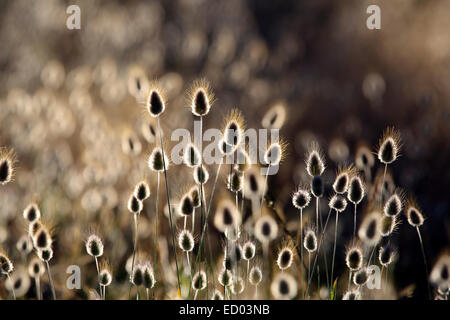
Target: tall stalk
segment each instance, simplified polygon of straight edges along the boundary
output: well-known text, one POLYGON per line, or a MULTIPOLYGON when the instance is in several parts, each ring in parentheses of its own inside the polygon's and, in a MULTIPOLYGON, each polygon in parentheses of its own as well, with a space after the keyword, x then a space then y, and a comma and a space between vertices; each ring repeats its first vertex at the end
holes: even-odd
POLYGON ((50 285, 53 298, 53 300, 56 300, 56 296, 54 287, 51 275, 50 268, 48 261, 44 261, 46 262, 46 267, 49 281, 50 285))
POLYGON ((424 262, 425 270, 426 282, 429 299, 431 300, 431 293, 428 278, 428 267, 427 265, 425 252, 422 238, 419 226, 416 227, 416 228, 418 235, 422 253, 424 262))
POLYGON ((333 287, 333 283, 334 267, 335 257, 337 240, 337 236, 338 220, 339 215, 337 211, 335 210, 336 215, 335 228, 334 241, 333 254, 332 261, 331 278, 331 282, 330 287, 333 287))

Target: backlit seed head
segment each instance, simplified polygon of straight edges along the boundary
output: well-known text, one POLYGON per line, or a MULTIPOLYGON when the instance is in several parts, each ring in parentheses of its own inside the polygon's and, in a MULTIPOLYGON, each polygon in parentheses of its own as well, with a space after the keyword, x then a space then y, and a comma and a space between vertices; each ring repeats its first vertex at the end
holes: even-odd
POLYGON ((365 190, 364 185, 361 178, 357 175, 353 175, 350 179, 348 191, 347 196, 349 201, 353 203, 354 204, 359 204, 362 200, 365 194, 365 190))
POLYGON ((232 109, 230 113, 227 116, 225 120, 223 132, 223 138, 226 144, 232 147, 233 153, 237 147, 242 143, 243 135, 245 130, 245 126, 243 118, 241 112, 237 109, 232 109))
POLYGON ((321 150, 319 146, 316 142, 313 142, 310 146, 308 151, 306 155, 306 166, 308 174, 312 177, 319 176, 324 172, 325 168, 325 164, 323 155, 321 150))
POLYGON ((28 232, 29 236, 33 238, 41 228, 42 226, 42 222, 41 224, 40 220, 35 220, 35 221, 30 223, 28 227, 28 232))
POLYGON ((310 253, 312 253, 316 251, 317 249, 317 237, 315 233, 312 228, 308 228, 305 233, 303 241, 304 248, 310 253))
POLYGON ((34 247, 37 249, 43 249, 50 248, 52 244, 52 239, 50 233, 47 228, 43 225, 41 225, 41 227, 32 238, 34 247))
POLYGON ((329 203, 329 207, 337 212, 341 212, 345 210, 347 206, 347 202, 346 200, 343 196, 339 195, 335 195, 330 199, 329 203))
POLYGON ((217 208, 214 219, 214 224, 217 229, 221 232, 225 232, 227 229, 234 228, 239 226, 241 222, 241 216, 239 211, 236 207, 235 203, 232 201, 227 199, 223 199, 225 200, 220 201, 217 208))
POLYGON ((450 255, 448 252, 444 252, 444 253, 440 255, 433 267, 430 274, 430 282, 436 287, 450 287, 450 255))
POLYGON ((250 241, 246 241, 242 247, 243 255, 243 259, 248 261, 254 258, 254 256, 255 258, 256 248, 254 243, 250 241))
POLYGON ((294 257, 294 251, 288 246, 285 247, 279 250, 277 260, 277 264, 280 269, 281 270, 285 270, 289 268, 292 264, 294 257))
POLYGON ((261 269, 257 266, 253 266, 250 271, 249 274, 249 280, 251 284, 255 286, 259 284, 262 280, 262 274, 261 269))
POLYGON ((223 286, 226 287, 230 286, 232 284, 233 278, 231 271, 227 269, 221 269, 223 270, 219 273, 218 278, 219 283, 223 286))
POLYGON ((309 205, 311 198, 310 193, 305 189, 307 188, 300 188, 293 194, 292 198, 292 202, 295 208, 299 210, 301 210, 305 208, 309 205))
POLYGON ((104 246, 102 241, 100 237, 93 233, 88 236, 86 241, 85 244, 87 253, 91 256, 95 257, 99 257, 103 255, 104 246))
POLYGON ((342 299, 343 300, 361 300, 361 295, 359 291, 355 289, 353 290, 347 291, 344 295, 342 299))
POLYGON ((0 273, 3 274, 10 274, 14 269, 14 267, 11 261, 7 255, 2 251, 0 249, 0 273))
POLYGON ((149 262, 145 262, 143 265, 143 286, 148 289, 149 289, 153 288, 156 282, 154 276, 154 272, 152 267, 150 263, 149 262))
POLYGON ((145 101, 145 95, 148 93, 150 85, 148 80, 143 69, 135 65, 128 70, 127 79, 128 90, 131 95, 138 101, 145 101))
POLYGON ((227 186, 230 191, 235 193, 241 191, 243 184, 243 179, 242 174, 238 171, 234 170, 231 175, 228 175, 227 180, 227 186))
POLYGON ((222 140, 219 140, 218 145, 219 152, 223 155, 231 155, 236 149, 233 147, 235 146, 229 145, 224 139, 220 139, 222 140))
POLYGON ((390 246, 389 245, 385 245, 380 247, 379 250, 378 258, 381 265, 385 267, 386 267, 390 264, 391 264, 395 257, 396 253, 394 249, 390 246))
POLYGON ((237 295, 241 294, 244 290, 245 289, 245 285, 244 280, 239 276, 235 276, 237 277, 233 277, 233 281, 230 288, 233 295, 237 295))
POLYGON ((129 155, 136 156, 140 154, 142 150, 142 145, 135 133, 130 130, 125 130, 122 135, 121 141, 122 145, 122 150, 125 154, 129 155))
POLYGON ((373 211, 373 212, 367 215, 363 220, 360 227, 358 234, 359 237, 366 245, 371 247, 376 245, 380 241, 381 237, 381 215, 377 211, 373 211))
POLYGON ((380 231, 382 236, 385 237, 391 235, 396 229, 399 223, 397 219, 398 216, 391 216, 383 215, 383 217, 381 219, 381 229, 380 231))
POLYGON ((348 248, 346 252, 346 254, 345 261, 347 266, 351 271, 355 271, 360 269, 362 267, 363 261, 363 254, 362 250, 359 246, 355 245, 353 246, 348 248))
POLYGON ((384 206, 383 210, 385 215, 390 216, 396 216, 401 212, 403 204, 402 203, 402 197, 401 193, 394 193, 389 197, 384 206))
POLYGON ((23 213, 24 219, 31 223, 39 219, 40 219, 41 215, 40 210, 37 204, 35 203, 31 203, 24 209, 23 213))
POLYGON ((240 238, 241 232, 240 227, 236 228, 227 228, 224 233, 227 240, 232 241, 236 241, 240 238))
POLYGON ((368 277, 368 271, 366 267, 363 267, 354 273, 353 280, 354 284, 358 286, 362 286, 367 283, 368 277))
POLYGON ((99 277, 98 275, 99 280, 99 284, 102 286, 108 286, 111 284, 112 280, 112 275, 110 266, 108 262, 106 261, 101 261, 99 267, 99 277))
POLYGON ((140 264, 138 264, 134 266, 134 268, 133 273, 131 279, 132 283, 136 286, 142 286, 144 283, 144 269, 142 265, 140 264))
POLYGON ((16 247, 20 253, 26 255, 32 251, 33 249, 33 244, 28 235, 24 235, 20 238, 19 239, 16 244, 16 247))
POLYGON ((195 242, 192 233, 188 230, 182 230, 179 234, 178 239, 178 243, 180 248, 185 252, 189 252, 193 250, 195 242))
POLYGON ((167 171, 169 168, 169 160, 166 154, 164 152, 164 159, 163 157, 163 153, 161 148, 159 147, 155 147, 149 157, 148 164, 149 168, 153 171, 158 172, 164 171, 164 164, 167 171))
POLYGON ((280 102, 278 103, 277 103, 267 111, 262 120, 262 126, 267 129, 280 129, 283 125, 285 121, 286 117, 286 108, 284 104, 285 103, 280 102))
POLYGON ((281 140, 281 141, 270 144, 267 149, 264 155, 264 163, 273 166, 279 165, 283 160, 285 156, 286 146, 287 148, 287 143, 283 140, 281 140))
POLYGON ((251 164, 251 160, 247 153, 242 147, 238 147, 236 151, 236 164, 235 169, 241 172, 245 172, 246 171, 250 168, 251 164))
POLYGON ((264 186, 266 182, 264 178, 260 173, 259 168, 253 166, 245 173, 244 180, 244 193, 246 198, 250 199, 257 198, 261 199, 265 190, 264 186))
POLYGON ((183 160, 185 165, 189 167, 193 168, 201 164, 201 155, 197 147, 192 143, 188 143, 185 148, 183 154, 183 160))
POLYGON ((339 168, 336 178, 333 184, 333 188, 336 193, 338 194, 342 194, 346 192, 347 192, 350 180, 350 177, 354 176, 356 173, 356 171, 353 166, 349 166, 349 167, 343 169, 339 168))
POLYGON ((414 227, 420 227, 423 223, 425 219, 420 209, 420 208, 414 199, 410 199, 408 202, 406 210, 406 217, 409 224, 414 227))
POLYGON ((136 199, 140 201, 144 201, 146 199, 150 196, 150 188, 147 182, 145 181, 140 181, 135 187, 134 192, 133 194, 136 199))
POLYGON ((15 165, 17 161, 16 159, 16 155, 13 149, 0 148, 0 185, 5 185, 8 183, 13 179, 15 171, 15 165))
POLYGON ((324 185, 323 180, 321 176, 314 176, 311 182, 311 193, 317 198, 322 197, 324 193, 324 185))
POLYGON ((28 266, 28 272, 31 278, 37 278, 41 276, 45 273, 45 267, 42 261, 36 257, 33 257, 28 266))
POLYGON ((181 198, 178 209, 180 215, 184 217, 187 216, 192 216, 192 215, 194 212, 194 204, 191 197, 189 193, 187 193, 181 198))
POLYGON ((202 184, 206 184, 209 178, 209 174, 204 164, 199 166, 195 167, 193 173, 194 180, 198 185, 202 184))
POLYGON ((377 150, 378 159, 384 164, 389 164, 395 161, 399 157, 400 153, 401 145, 401 141, 399 132, 392 127, 388 127, 385 131, 382 137, 379 142, 378 152, 377 150))
POLYGON ((141 133, 145 140, 149 143, 155 143, 157 140, 157 128, 155 124, 151 121, 150 121, 146 120, 148 121, 143 121, 141 127, 141 133))
POLYGON ((200 207, 201 204, 200 199, 200 191, 198 186, 196 185, 189 190, 189 195, 192 201, 192 205, 196 208, 200 207))
POLYGON ((207 284, 207 280, 206 273, 203 271, 199 271, 195 273, 192 279, 192 288, 195 290, 202 290, 206 288, 207 284))
POLYGON ((158 117, 164 112, 165 108, 165 103, 166 103, 164 98, 162 89, 155 83, 151 84, 150 89, 147 100, 147 110, 152 117, 158 117))
POLYGON ((277 237, 278 233, 278 226, 275 220, 270 216, 261 216, 256 222, 254 228, 254 234, 257 240, 258 240, 262 243, 267 243, 273 240, 277 237))
POLYGON ((51 248, 47 248, 45 249, 38 249, 37 252, 38 257, 43 261, 45 261, 47 262, 51 260, 53 256, 53 249, 51 248))
POLYGON ((214 95, 211 90, 209 83, 203 79, 198 81, 195 81, 189 93, 189 105, 190 103, 192 113, 197 116, 204 116, 208 114, 214 101, 214 95))
POLYGON ((214 290, 213 295, 212 294, 211 300, 223 300, 224 298, 222 294, 219 290, 215 289, 217 290, 214 290))
POLYGON ((357 150, 355 157, 355 163, 357 168, 361 170, 369 169, 373 167, 375 162, 373 153, 371 151, 367 146, 361 145, 357 150))
POLYGON ((297 283, 294 278, 294 277, 289 274, 285 273, 278 273, 275 277, 271 284, 271 292, 275 299, 280 300, 289 300, 294 298, 297 294, 297 283))
POLYGON ((139 214, 143 209, 143 205, 142 201, 138 200, 138 198, 133 194, 132 194, 129 199, 128 204, 128 209, 131 213, 135 214, 139 214))

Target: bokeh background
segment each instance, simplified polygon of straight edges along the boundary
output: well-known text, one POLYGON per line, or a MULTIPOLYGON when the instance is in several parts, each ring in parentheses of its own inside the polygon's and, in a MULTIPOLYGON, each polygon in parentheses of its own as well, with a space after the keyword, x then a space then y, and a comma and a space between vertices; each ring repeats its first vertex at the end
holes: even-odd
MULTIPOLYGON (((129 68, 141 69, 150 79, 160 79, 168 91, 169 107, 162 120, 166 131, 179 127, 192 128, 192 117, 186 107, 186 91, 193 80, 203 76, 209 80, 217 98, 213 111, 205 120, 205 127, 220 127, 227 111, 236 106, 243 112, 248 127, 259 128, 265 112, 277 102, 287 106, 287 120, 280 133, 289 141, 288 154, 277 176, 270 179, 270 194, 289 220, 296 220, 297 214, 290 202, 291 193, 299 183, 305 182, 304 155, 308 142, 319 140, 328 160, 327 182, 332 183, 337 164, 353 161, 357 146, 366 143, 373 151, 385 127, 393 125, 400 130, 403 140, 402 157, 390 168, 395 184, 416 197, 427 218, 424 229, 425 248, 430 266, 449 244, 450 222, 448 192, 450 188, 449 154, 450 150, 450 36, 450 1, 395 0, 300 1, 220 0, 114 1, 0 0, 0 145, 14 147, 20 163, 15 182, 0 190, 0 240, 14 258, 18 256, 14 245, 26 228, 20 212, 33 198, 40 202, 44 215, 55 228, 55 281, 63 286, 67 264, 76 263, 91 270, 82 283, 95 283, 95 266, 83 250, 83 238, 90 227, 96 227, 106 240, 105 252, 114 263, 116 276, 126 290, 126 277, 123 266, 131 250, 132 229, 126 202, 134 184, 144 177, 150 178, 154 190, 154 177, 147 168, 145 160, 152 146, 138 133, 145 116, 142 108, 128 92, 129 68), (66 9, 72 3, 81 7, 81 30, 67 30, 66 9), (375 3, 381 7, 381 30, 368 30, 366 7, 375 3), (139 140, 143 151, 125 155, 121 146, 124 136, 139 140)), ((415 283, 412 296, 418 298, 426 296, 420 250, 416 232, 404 221, 395 237, 400 256, 395 268, 394 285, 399 291, 415 283)), ((191 174, 172 175, 173 194, 177 195, 188 182, 191 174)), ((351 233, 350 211, 342 227, 342 238, 351 233)), ((343 241, 338 247, 337 269, 343 269, 343 241)), ((141 241, 151 243, 150 228, 142 227, 141 241)), ((87 292, 63 291, 67 298, 85 297, 87 292)))

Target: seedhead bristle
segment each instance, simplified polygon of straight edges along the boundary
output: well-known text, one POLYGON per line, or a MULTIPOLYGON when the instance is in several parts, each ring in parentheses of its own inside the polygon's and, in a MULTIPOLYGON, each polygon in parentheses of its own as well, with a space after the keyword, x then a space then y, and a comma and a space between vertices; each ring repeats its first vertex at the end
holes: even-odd
POLYGON ((311 193, 317 198, 322 197, 324 193, 324 185, 323 180, 321 176, 314 176, 311 182, 311 193))
POLYGON ((297 283, 294 278, 294 277, 289 274, 285 273, 278 273, 275 277, 271 284, 271 292, 275 299, 280 300, 289 300, 294 298, 297 294, 297 283))
POLYGON ((182 197, 180 201, 178 211, 179 209, 179 214, 184 217, 187 216, 192 216, 192 215, 194 212, 195 207, 191 197, 189 193, 187 193, 182 197))
POLYGON ((386 216, 396 216, 401 212, 403 204, 402 203, 402 194, 400 193, 394 193, 389 197, 384 206, 383 211, 386 216))
POLYGON ((149 197, 150 195, 150 188, 147 182, 145 180, 140 182, 135 186, 134 192, 134 196, 137 200, 142 201, 143 201, 149 197))
POLYGON ((353 166, 350 166, 343 169, 341 167, 338 171, 337 175, 333 184, 333 188, 336 193, 338 194, 342 194, 346 192, 347 192, 350 180, 350 177, 354 176, 356 173, 356 171, 353 166))
POLYGON ((330 199, 329 203, 329 207, 337 212, 341 212, 345 210, 347 206, 347 202, 345 198, 343 196, 336 194, 330 199))
POLYGON ((299 210, 301 210, 305 208, 309 205, 311 198, 310 193, 305 189, 307 188, 298 188, 296 192, 293 194, 292 198, 292 202, 295 208, 299 210))
POLYGON ((378 254, 379 261, 382 266, 386 267, 390 264, 391 264, 394 259, 396 254, 394 249, 390 246, 388 245, 384 245, 386 246, 381 246, 379 250, 379 256, 378 254))
POLYGON ((362 267, 362 268, 355 272, 353 277, 353 281, 355 285, 359 286, 363 286, 368 280, 368 271, 366 267, 362 267))
POLYGON ((225 200, 220 201, 217 208, 214 219, 214 225, 220 232, 224 232, 228 229, 234 228, 239 226, 241 222, 241 216, 239 211, 236 207, 235 203, 232 201, 227 199, 223 199, 225 200))
POLYGON ((254 258, 255 257, 256 249, 254 242, 248 241, 246 242, 245 242, 242 248, 243 254, 243 259, 248 261, 254 258))
POLYGON ((92 233, 87 237, 85 245, 87 253, 91 256, 93 257, 97 257, 97 258, 103 255, 104 246, 102 241, 100 237, 97 235, 93 233, 92 233))
POLYGON ((256 222, 254 228, 254 234, 256 238, 257 239, 262 243, 267 243, 273 240, 277 237, 278 233, 278 226, 275 220, 270 216, 261 216, 256 222))
POLYGON ((166 154, 164 154, 164 160, 163 157, 163 153, 160 147, 155 147, 149 156, 148 165, 151 170, 156 172, 160 172, 164 171, 164 163, 167 171, 169 168, 169 160, 166 154))
POLYGON ((354 175, 354 176, 350 178, 350 179, 347 196, 349 201, 356 205, 360 203, 364 197, 365 193, 365 189, 362 180, 358 175, 354 175))
POLYGON ((280 129, 283 125, 285 121, 286 117, 286 108, 284 104, 280 102, 279 102, 269 109, 264 116, 262 120, 262 126, 267 129, 280 129))
POLYGON ((154 83, 150 85, 150 91, 147 100, 147 110, 152 117, 156 118, 158 117, 164 112, 165 108, 165 100, 163 95, 163 91, 159 86, 158 84, 154 83))
POLYGON ((406 212, 406 217, 409 224, 414 227, 419 227, 423 224, 425 219, 420 209, 420 208, 415 200, 411 198, 412 199, 408 200, 406 212))
POLYGON ((227 145, 232 147, 232 151, 233 153, 241 143, 243 138, 243 135, 245 130, 244 121, 241 112, 237 109, 233 108, 226 118, 223 133, 223 137, 224 141, 227 145))
POLYGON ((207 280, 206 273, 203 271, 199 271, 195 273, 192 279, 192 288, 195 290, 202 290, 206 288, 207 284, 207 280))
POLYGON ((283 160, 285 156, 285 152, 287 147, 287 143, 283 140, 280 140, 282 141, 272 143, 269 145, 264 155, 264 162, 265 164, 269 164, 273 166, 279 165, 283 160))
POLYGON ((214 101, 214 95, 211 90, 210 85, 205 79, 203 79, 194 82, 192 87, 189 93, 189 102, 191 109, 192 113, 197 116, 204 116, 208 114, 214 101))
POLYGON ((40 219, 41 215, 40 210, 37 204, 35 203, 31 203, 24 209, 23 213, 24 219, 31 223, 35 221, 40 219))
POLYGON ((360 269, 362 267, 363 261, 363 254, 362 249, 358 246, 355 245, 347 249, 345 261, 347 266, 351 271, 355 271, 360 269))
POLYGON ((401 141, 399 132, 392 127, 388 127, 383 134, 383 136, 380 140, 377 154, 380 161, 384 164, 389 164, 395 161, 399 156, 401 145, 401 141))
POLYGON ((253 266, 250 271, 249 274, 249 280, 251 284, 255 286, 259 284, 262 280, 262 274, 261 269, 257 266, 253 266))
POLYGON ((305 249, 310 253, 312 253, 316 251, 317 249, 317 237, 315 233, 312 228, 308 228, 305 233, 303 243, 305 249))
POLYGON ((324 157, 318 143, 314 142, 310 145, 308 153, 306 155, 306 166, 308 174, 312 177, 319 176, 324 172, 325 168, 325 164, 324 157))
POLYGON ((385 237, 389 236, 390 235, 396 230, 397 226, 399 223, 397 219, 398 216, 391 216, 383 215, 383 217, 381 219, 381 229, 380 231, 382 236, 385 237))
POLYGON ((0 185, 5 185, 13 180, 14 175, 15 171, 15 165, 17 161, 16 155, 13 149, 9 149, 9 150, 3 147, 4 148, 0 148, 0 185))
POLYGON ((381 216, 376 210, 365 217, 362 222, 358 234, 359 237, 366 245, 371 247, 377 245, 381 238, 381 216))
POLYGON ((201 164, 201 155, 197 147, 192 143, 188 143, 185 148, 183 154, 183 159, 186 166, 193 168, 201 164))
POLYGON ((140 214, 140 213, 143 209, 143 205, 142 201, 138 200, 138 198, 133 194, 132 194, 129 199, 128 204, 128 209, 131 213, 136 214, 140 214))
POLYGON ((209 174, 205 166, 206 165, 202 165, 194 168, 193 175, 195 183, 199 185, 204 184, 206 184, 209 178, 209 174))
POLYGON ((187 231, 186 229, 181 231, 178 237, 178 243, 180 248, 185 252, 189 252, 193 250, 195 242, 192 234, 188 229, 187 231))

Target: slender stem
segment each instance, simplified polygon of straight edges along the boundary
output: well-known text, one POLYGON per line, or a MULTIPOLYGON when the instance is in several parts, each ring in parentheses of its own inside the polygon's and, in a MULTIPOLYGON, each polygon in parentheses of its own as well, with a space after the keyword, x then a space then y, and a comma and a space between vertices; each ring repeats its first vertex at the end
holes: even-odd
POLYGON ((133 251, 132 262, 130 277, 129 294, 129 300, 131 297, 132 279, 134 271, 135 263, 136 252, 137 252, 138 237, 139 215, 141 214, 137 213, 139 214, 133 214, 135 229, 135 234, 133 251))
POLYGON ((36 293, 38 301, 39 300, 41 300, 41 296, 40 283, 40 276, 38 275, 39 276, 35 277, 36 289, 36 293))
POLYGON ((106 300, 106 286, 103 286, 103 300, 106 300))
POLYGON ((255 294, 254 299, 257 300, 258 296, 258 285, 255 285, 255 294))
POLYGON ((330 286, 333 287, 333 283, 334 267, 335 257, 336 249, 337 237, 338 219, 339 215, 337 211, 335 210, 336 215, 335 230, 334 239, 333 256, 332 261, 331 278, 331 282, 330 286))
POLYGON ((319 217, 318 219, 319 215, 319 199, 320 198, 316 197, 316 234, 319 234, 319 217))
POLYGON ((156 275, 157 264, 158 265, 157 261, 158 235, 159 224, 158 220, 159 212, 159 199, 160 179, 160 173, 158 170, 157 175, 157 189, 155 203, 155 223, 154 244, 154 271, 156 275))
POLYGON ((150 300, 149 295, 149 290, 150 289, 146 288, 146 294, 147 300, 150 300))
POLYGON ((352 275, 352 271, 350 269, 349 271, 348 286, 347 291, 351 290, 350 289, 351 279, 352 275))
POLYGON ((97 257, 95 255, 94 258, 95 260, 97 273, 98 277, 98 281, 99 289, 100 296, 102 299, 102 290, 100 280, 99 266, 97 257))
POLYGON ((192 215, 191 226, 191 231, 192 233, 194 232, 195 218, 195 214, 196 210, 195 207, 192 215))
POLYGON ((11 289, 13 296, 14 300, 16 300, 16 296, 14 288, 14 284, 13 281, 12 281, 9 273, 6 273, 7 277, 8 277, 9 281, 11 284, 11 289))
POLYGON ((382 202, 384 194, 384 189, 385 179, 387 171, 387 164, 385 164, 383 179, 381 187, 380 203, 381 202, 382 202))
POLYGON ((56 296, 54 287, 51 275, 50 268, 48 261, 45 261, 46 263, 47 272, 50 285, 52 294, 54 300, 56 300, 56 296))
POLYGON ((430 300, 432 299, 431 296, 430 288, 428 278, 428 267, 427 265, 425 252, 422 238, 420 230, 418 226, 416 228, 418 235, 421 247, 421 249, 424 261, 425 270, 426 282, 428 294, 430 300))
POLYGON ((303 218, 302 220, 303 213, 303 209, 300 209, 300 220, 299 231, 300 237, 299 244, 298 244, 300 249, 302 264, 303 262, 303 248, 302 244, 303 238, 303 227, 302 229, 303 223, 303 218))
MULTIPOLYGON (((311 275, 311 270, 310 266, 311 254, 309 250, 308 253, 308 278, 309 280, 312 276, 311 275)), ((308 294, 309 282, 307 288, 307 289, 305 293, 305 299, 308 294)))
POLYGON ((357 205, 355 202, 354 207, 354 213, 353 234, 353 238, 352 242, 354 243, 356 235, 356 217, 357 209, 357 205))
POLYGON ((162 140, 162 136, 160 123, 160 119, 158 116, 158 129, 160 137, 160 144, 162 153, 163 165, 165 181, 167 202, 169 213, 169 219, 172 236, 172 243, 174 255, 176 266, 177 277, 178 287, 179 292, 181 293, 181 288, 179 272, 177 255, 176 251, 175 238, 175 233, 173 223, 172 214, 172 210, 170 202, 170 194, 168 184, 167 171, 166 167, 164 149, 162 140))
POLYGON ((195 292, 193 300, 196 300, 198 294, 198 290, 195 290, 195 292))
POLYGON ((265 195, 268 181, 269 172, 271 164, 271 162, 269 162, 269 164, 267 168, 265 182, 263 187, 263 191, 261 199, 260 208, 260 216, 262 216, 262 215, 264 200, 265 195))

